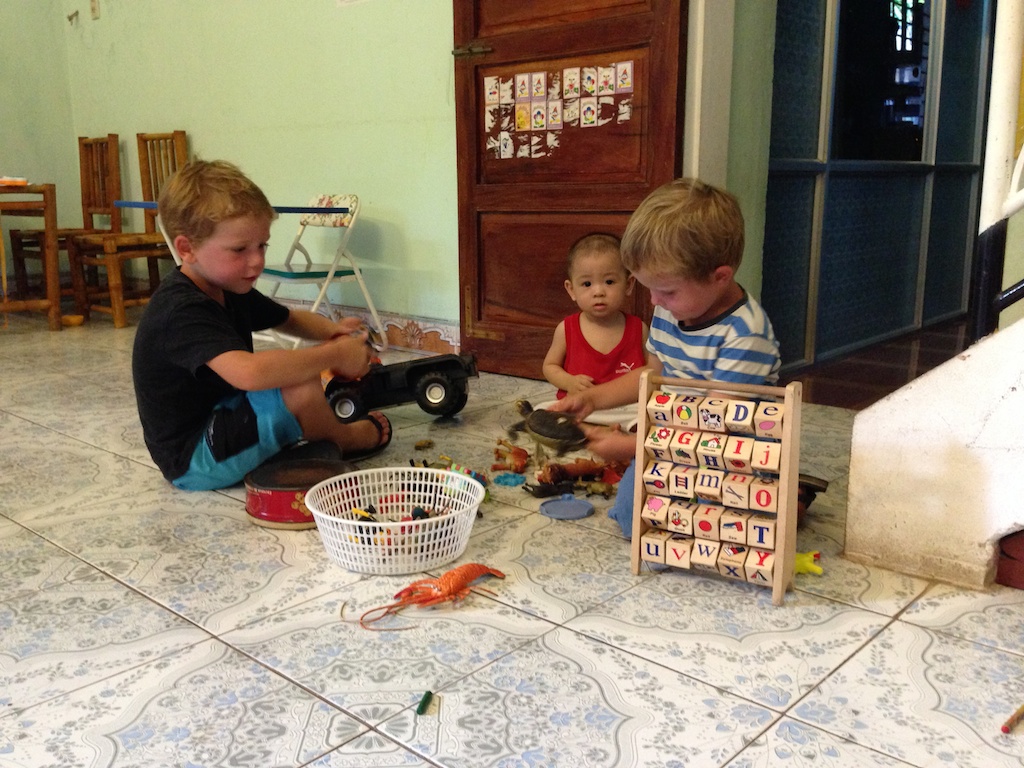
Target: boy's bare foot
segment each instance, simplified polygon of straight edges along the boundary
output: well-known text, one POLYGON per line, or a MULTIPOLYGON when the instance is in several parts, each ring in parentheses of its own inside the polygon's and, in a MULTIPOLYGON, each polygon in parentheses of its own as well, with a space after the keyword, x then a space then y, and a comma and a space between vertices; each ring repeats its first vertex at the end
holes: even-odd
POLYGON ((390 422, 384 414, 378 411, 372 411, 365 418, 349 423, 346 432, 346 442, 342 449, 344 460, 352 461, 371 457, 380 453, 390 444, 392 437, 392 427, 390 422))

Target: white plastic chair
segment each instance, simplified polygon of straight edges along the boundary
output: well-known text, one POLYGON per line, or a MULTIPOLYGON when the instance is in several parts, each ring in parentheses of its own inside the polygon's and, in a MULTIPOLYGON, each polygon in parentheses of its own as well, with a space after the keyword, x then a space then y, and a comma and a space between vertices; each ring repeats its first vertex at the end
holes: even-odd
MULTIPOLYGON (((374 323, 375 330, 386 340, 386 333, 357 263, 347 248, 359 211, 359 201, 357 195, 319 195, 311 201, 307 207, 347 208, 349 213, 303 214, 300 219, 298 231, 288 251, 283 264, 265 266, 262 277, 274 283, 267 295, 274 298, 282 285, 291 284, 314 284, 320 289, 310 311, 317 312, 323 305, 332 320, 339 320, 339 315, 327 297, 329 287, 333 284, 352 282, 358 283, 374 323), (331 262, 315 262, 306 247, 300 242, 307 227, 325 227, 341 229, 341 237, 331 262)), ((297 347, 303 342, 295 339, 293 346, 297 347)))

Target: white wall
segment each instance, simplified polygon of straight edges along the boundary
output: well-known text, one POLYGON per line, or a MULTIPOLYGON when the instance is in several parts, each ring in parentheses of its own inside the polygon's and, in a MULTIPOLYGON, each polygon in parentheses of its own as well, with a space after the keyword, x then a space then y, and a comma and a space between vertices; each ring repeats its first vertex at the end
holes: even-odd
POLYGON ((983 587, 994 576, 995 550, 1000 538, 1024 527, 1024 368, 1024 323, 1018 322, 980 341, 958 357, 933 370, 857 415, 854 422, 845 554, 853 560, 975 588, 983 587))

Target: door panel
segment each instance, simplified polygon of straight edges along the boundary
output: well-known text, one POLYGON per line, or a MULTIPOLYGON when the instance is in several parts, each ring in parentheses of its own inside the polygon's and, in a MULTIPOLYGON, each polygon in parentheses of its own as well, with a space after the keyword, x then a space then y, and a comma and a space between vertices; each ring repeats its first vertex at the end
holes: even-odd
MULTIPOLYGON (((668 0, 581 2, 570 0, 509 3, 492 0, 456 0, 456 97, 459 168, 460 271, 463 349, 476 353, 481 370, 541 378, 541 364, 556 323, 576 309, 563 289, 566 253, 573 242, 592 231, 621 235, 632 209, 653 189, 678 175, 681 155, 685 4, 668 0)), ((649 317, 649 301, 637 294, 632 311, 649 317)))

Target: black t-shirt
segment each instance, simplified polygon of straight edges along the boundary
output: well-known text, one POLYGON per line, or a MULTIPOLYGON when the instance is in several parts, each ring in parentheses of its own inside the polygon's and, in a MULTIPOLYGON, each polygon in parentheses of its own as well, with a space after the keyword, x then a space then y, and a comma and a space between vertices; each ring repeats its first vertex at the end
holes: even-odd
POLYGON ((216 404, 225 397, 238 391, 207 367, 206 363, 223 353, 236 350, 253 352, 252 331, 279 326, 288 319, 289 310, 254 289, 244 294, 225 293, 225 307, 206 295, 186 276, 177 269, 163 279, 148 304, 139 323, 134 342, 132 365, 137 404, 146 444, 154 461, 167 479, 172 480, 186 473, 194 449, 216 404))

